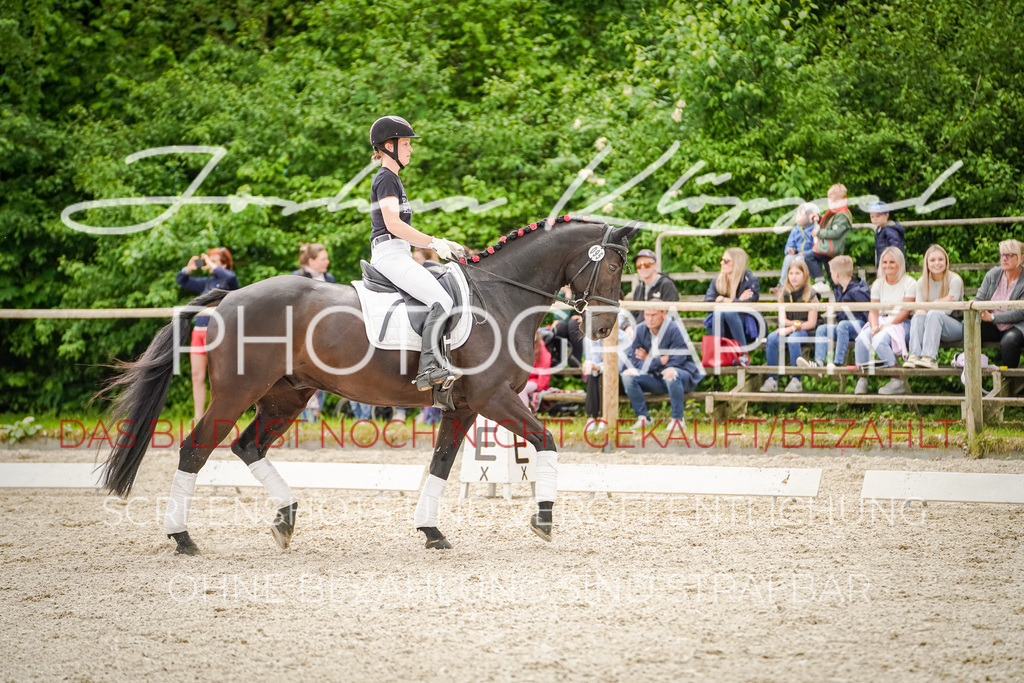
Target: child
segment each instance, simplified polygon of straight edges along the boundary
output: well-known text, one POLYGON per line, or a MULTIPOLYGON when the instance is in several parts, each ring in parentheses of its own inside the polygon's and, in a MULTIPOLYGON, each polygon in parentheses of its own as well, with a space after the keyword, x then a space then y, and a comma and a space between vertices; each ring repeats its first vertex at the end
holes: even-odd
MULTIPOLYGON (((777 366, 779 362, 779 351, 780 341, 785 339, 789 348, 791 360, 795 362, 801 355, 801 340, 808 338, 811 331, 815 329, 818 315, 816 311, 788 311, 780 316, 778 329, 768 335, 766 348, 767 366, 777 366)), ((808 268, 803 259, 795 259, 790 265, 787 275, 787 280, 779 297, 779 301, 785 303, 805 303, 818 301, 818 295, 812 290, 808 268)), ((777 374, 767 376, 760 390, 764 392, 772 392, 778 389, 777 374)), ((784 390, 793 393, 804 391, 799 376, 794 376, 784 390)))
POLYGON ((875 237, 875 265, 878 266, 882 253, 886 247, 892 246, 897 248, 903 253, 905 259, 904 229, 901 224, 889 218, 889 208, 885 202, 878 201, 871 204, 868 209, 870 221, 874 225, 875 237))

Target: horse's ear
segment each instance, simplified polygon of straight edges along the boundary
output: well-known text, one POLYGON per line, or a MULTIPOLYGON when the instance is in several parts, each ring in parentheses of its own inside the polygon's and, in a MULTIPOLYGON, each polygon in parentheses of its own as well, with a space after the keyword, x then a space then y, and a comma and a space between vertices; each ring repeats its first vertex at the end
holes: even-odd
POLYGON ((623 245, 628 246, 629 241, 641 230, 643 224, 639 221, 633 221, 623 227, 615 229, 612 234, 612 241, 623 245))

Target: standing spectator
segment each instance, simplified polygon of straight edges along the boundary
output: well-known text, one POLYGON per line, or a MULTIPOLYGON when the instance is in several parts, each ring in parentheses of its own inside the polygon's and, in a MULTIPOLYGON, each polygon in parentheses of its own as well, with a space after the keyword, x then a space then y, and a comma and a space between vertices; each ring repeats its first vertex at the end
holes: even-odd
MULTIPOLYGON (((990 270, 986 275, 975 297, 975 301, 1015 301, 1024 300, 1024 279, 1020 278, 1022 271, 1022 243, 1014 239, 1008 239, 999 243, 1000 265, 990 270)), ((1011 368, 1019 368, 1021 351, 1024 346, 1024 310, 998 310, 994 311, 983 311, 981 315, 981 341, 998 341, 1000 345, 999 357, 1001 365, 1011 368)))
MULTIPOLYGON (((917 310, 911 320, 909 350, 909 356, 902 367, 937 369, 937 354, 940 343, 963 341, 963 322, 949 312, 940 310, 917 310)), ((934 244, 926 250, 923 261, 924 265, 922 275, 918 282, 916 302, 942 302, 963 301, 963 278, 949 270, 948 254, 941 246, 934 244)))
POLYGON ((299 269, 292 272, 292 274, 330 283, 336 283, 334 276, 326 271, 330 263, 328 252, 322 243, 303 243, 300 248, 299 263, 299 269))
MULTIPOLYGON (((813 260, 817 261, 819 267, 833 258, 845 253, 845 243, 846 235, 852 227, 851 215, 847 206, 847 191, 844 185, 836 184, 829 188, 827 195, 829 208, 821 217, 819 225, 811 231, 815 239, 813 250, 813 260)), ((823 286, 820 275, 815 277, 815 290, 821 295, 825 294, 836 284, 830 281, 830 286, 823 286)), ((825 275, 830 278, 830 274, 826 270, 825 275)))
POLYGON ((777 295, 784 286, 786 281, 790 263, 797 258, 802 258, 810 269, 811 277, 822 277, 821 264, 813 258, 813 246, 814 240, 812 232, 819 217, 817 205, 808 201, 797 208, 795 219, 796 223, 791 231, 785 247, 785 254, 778 284, 769 291, 773 295, 777 295))
MULTIPOLYGON (((176 280, 179 287, 201 295, 213 289, 235 290, 239 288, 238 280, 233 270, 233 258, 227 248, 220 247, 190 258, 188 264, 177 273, 176 280), (202 269, 211 274, 204 277, 192 277, 191 274, 200 267, 200 260, 202 269)), ((214 307, 210 307, 196 315, 190 345, 190 358, 195 420, 198 421, 204 412, 206 403, 206 383, 207 360, 205 348, 210 315, 207 311, 214 307)))
POLYGON ((625 362, 622 378, 625 391, 637 416, 634 430, 653 424, 643 393, 669 393, 671 409, 671 420, 666 428, 668 434, 685 429, 684 418, 685 394, 694 390, 705 374, 700 364, 694 361, 695 353, 686 331, 676 320, 666 317, 666 310, 644 310, 644 323, 638 326, 625 362))
MULTIPOLYGON (((910 306, 899 310, 896 305, 915 301, 917 282, 905 272, 905 264, 903 253, 895 247, 888 247, 883 251, 880 261, 881 276, 873 283, 871 290, 871 301, 894 305, 893 309, 869 311, 868 322, 858 335, 855 344, 855 357, 858 365, 866 365, 873 349, 886 367, 895 366, 897 355, 905 357, 910 327, 905 323, 910 314, 910 306)), ((894 378, 878 390, 880 395, 906 394, 906 385, 902 379, 894 378)), ((855 394, 868 393, 868 377, 861 377, 855 388, 855 394)))
MULTIPOLYGON (((828 344, 833 341, 835 345, 833 360, 828 366, 841 366, 845 365, 849 342, 854 339, 868 320, 868 311, 841 311, 836 314, 836 324, 822 324, 816 329, 815 355, 813 361, 808 361, 801 356, 795 360, 799 367, 825 367, 828 356, 828 344)), ((848 255, 841 255, 829 262, 832 278, 836 285, 833 291, 835 303, 867 303, 870 299, 870 289, 862 279, 853 277, 854 262, 848 255)))
POLYGON ((879 265, 881 255, 885 248, 891 246, 898 248, 905 255, 905 236, 903 226, 898 222, 890 219, 889 208, 885 202, 878 201, 871 204, 868 209, 870 221, 874 227, 875 237, 875 266, 879 265))
MULTIPOLYGON (((779 362, 779 347, 784 339, 789 350, 790 360, 795 364, 801 357, 803 340, 808 338, 817 325, 817 311, 789 311, 779 317, 779 327, 768 336, 766 346, 767 366, 777 366, 779 362)), ((786 283, 778 298, 781 303, 809 303, 818 301, 818 296, 812 289, 808 267, 802 259, 795 259, 789 266, 786 283)), ((777 374, 769 374, 759 391, 766 392, 773 392, 778 390, 777 374)), ((785 388, 785 392, 798 393, 803 391, 802 383, 799 376, 794 376, 785 388)), ((782 359, 785 364, 785 354, 784 349, 782 359)))
MULTIPOLYGON (((748 258, 745 251, 738 247, 730 247, 724 253, 720 262, 720 273, 711 282, 705 296, 705 302, 728 303, 735 301, 755 303, 759 300, 759 281, 747 266, 748 258)), ((713 311, 704 321, 706 329, 715 336, 731 338, 746 350, 751 339, 756 339, 758 335, 758 322, 752 315, 742 313, 713 311)))
MULTIPOLYGON (((630 294, 628 298, 634 301, 680 301, 680 296, 676 286, 666 273, 660 272, 655 252, 649 249, 641 249, 634 258, 634 264, 638 277, 637 285, 630 294)), ((636 323, 639 324, 644 319, 642 310, 632 311, 636 323)))

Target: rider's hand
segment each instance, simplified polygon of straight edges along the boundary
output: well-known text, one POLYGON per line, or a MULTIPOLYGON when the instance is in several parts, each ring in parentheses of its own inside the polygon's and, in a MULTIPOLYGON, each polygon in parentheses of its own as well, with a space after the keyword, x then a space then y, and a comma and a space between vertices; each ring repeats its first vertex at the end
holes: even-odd
POLYGON ((432 239, 429 247, 435 251, 441 259, 450 260, 456 258, 461 258, 465 257, 465 250, 460 244, 443 238, 436 237, 432 239))

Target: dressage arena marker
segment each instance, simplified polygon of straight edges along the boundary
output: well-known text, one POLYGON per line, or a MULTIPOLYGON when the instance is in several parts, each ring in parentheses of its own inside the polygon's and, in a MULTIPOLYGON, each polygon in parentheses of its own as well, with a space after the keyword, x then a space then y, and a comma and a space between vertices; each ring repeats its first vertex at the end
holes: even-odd
POLYGON ((861 495, 861 499, 892 499, 910 501, 956 502, 979 503, 1024 504, 1024 475, 975 473, 930 472, 911 472, 868 470, 865 474, 861 495))
POLYGON ((102 465, 90 463, 0 463, 0 488, 81 488, 92 489, 97 496, 102 486, 102 465))
POLYGON ((564 464, 559 466, 558 491, 587 492, 652 493, 698 495, 770 496, 774 499, 779 497, 812 498, 817 496, 823 470, 812 468, 768 468, 705 466, 668 466, 564 464))
MULTIPOLYGON (((419 465, 302 462, 275 462, 274 466, 289 485, 294 488, 310 488, 378 491, 380 496, 385 491, 418 491, 422 483, 426 468, 419 465)), ((199 471, 196 486, 213 486, 215 495, 219 487, 255 487, 262 486, 255 478, 245 464, 238 460, 211 460, 199 471)))
POLYGON ((486 483, 488 487, 487 497, 495 497, 497 484, 502 484, 504 488, 504 498, 512 500, 512 483, 530 483, 531 495, 535 493, 536 469, 535 449, 528 442, 480 415, 473 425, 471 437, 464 441, 460 479, 462 486, 462 498, 468 498, 470 483, 486 483))

